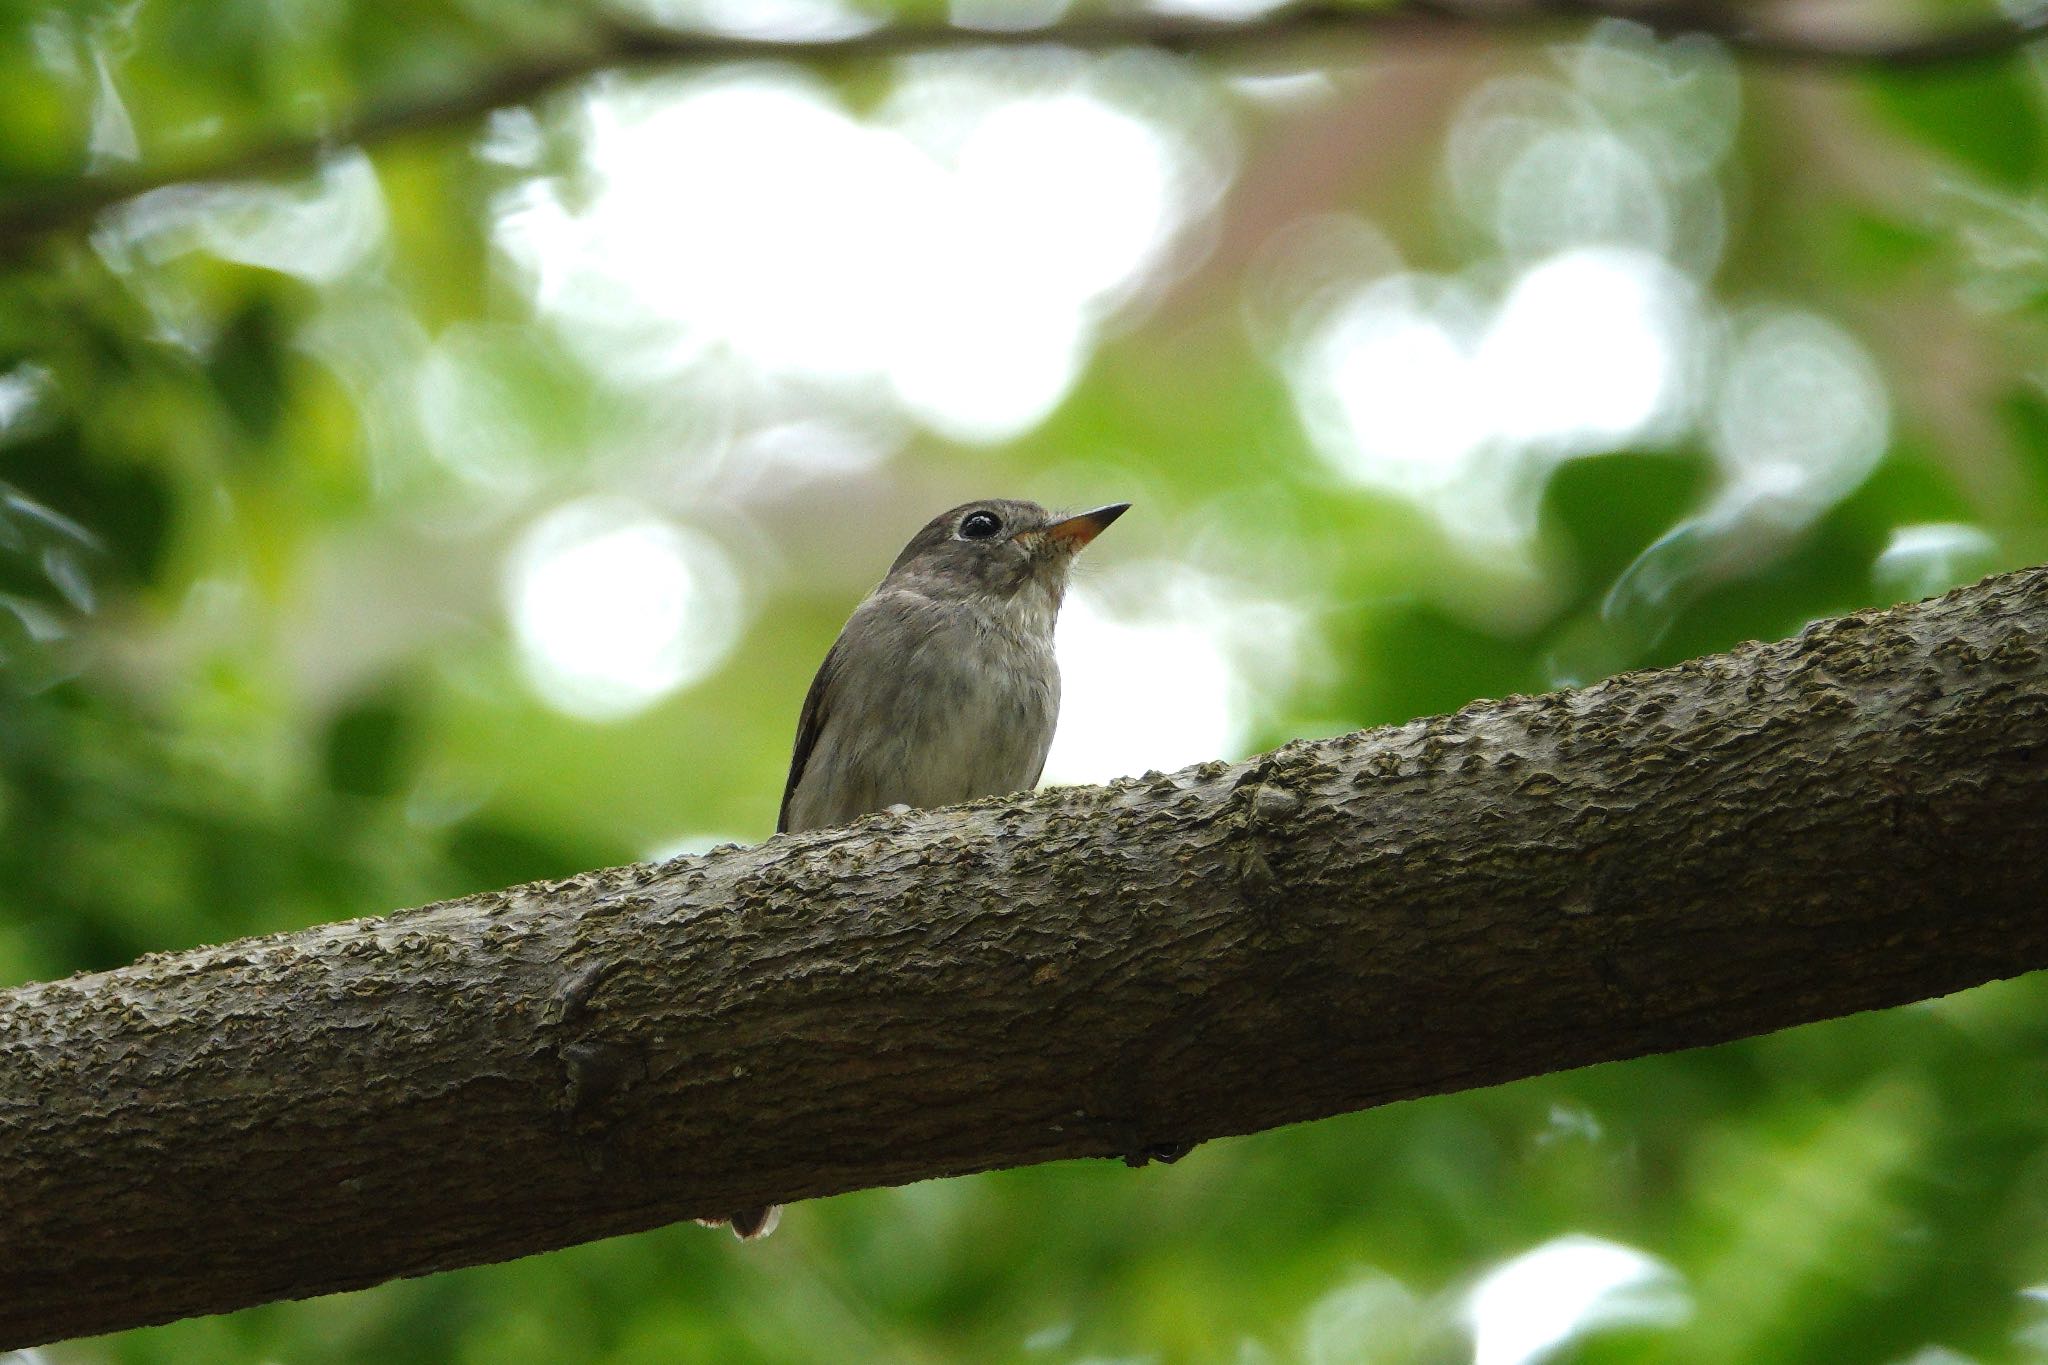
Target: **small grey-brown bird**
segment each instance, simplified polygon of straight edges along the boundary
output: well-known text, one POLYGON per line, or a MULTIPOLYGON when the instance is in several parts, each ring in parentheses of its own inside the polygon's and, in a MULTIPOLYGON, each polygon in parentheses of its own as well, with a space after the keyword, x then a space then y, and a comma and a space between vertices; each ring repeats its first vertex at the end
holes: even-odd
MULTIPOLYGON (((1120 503, 1062 517, 1028 501, 986 500, 961 505, 933 519, 905 546, 878 587, 855 610, 822 663, 803 702, 777 832, 826 829, 890 807, 931 807, 1030 789, 1038 782, 1054 733, 1061 694, 1053 631, 1075 555, 1129 507, 1120 503)), ((738 1212, 726 1220, 742 1240, 765 1235, 775 1227, 780 1208, 772 1206, 738 1212)))

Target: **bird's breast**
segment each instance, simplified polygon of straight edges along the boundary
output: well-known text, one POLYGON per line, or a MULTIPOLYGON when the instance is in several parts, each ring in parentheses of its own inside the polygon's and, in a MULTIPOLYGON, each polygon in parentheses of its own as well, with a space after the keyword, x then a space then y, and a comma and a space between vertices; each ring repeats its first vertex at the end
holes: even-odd
POLYGON ((934 641, 910 655, 892 710, 879 733, 897 737, 881 744, 880 766, 900 794, 881 803, 932 806, 1016 791, 1035 785, 1056 722, 1058 676, 1050 645, 1034 645, 1003 631, 965 625, 947 632, 954 638, 934 641))
POLYGON ((838 824, 898 803, 921 809, 1029 789, 1037 783, 1057 720, 1059 677, 1049 636, 1025 635, 985 616, 961 612, 900 650, 870 679, 848 678, 794 802, 806 828, 838 824))

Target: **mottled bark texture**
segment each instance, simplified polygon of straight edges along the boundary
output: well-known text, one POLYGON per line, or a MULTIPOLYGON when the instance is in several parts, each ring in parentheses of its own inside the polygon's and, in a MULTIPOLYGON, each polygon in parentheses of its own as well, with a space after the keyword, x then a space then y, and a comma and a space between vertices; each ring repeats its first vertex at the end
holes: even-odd
POLYGON ((1431 1093, 1700 1044, 1924 997, 2048 964, 2048 570, 2030 570, 1911 607, 1827 621, 1800 636, 1572 692, 1475 704, 1457 714, 1284 749, 1246 763, 914 814, 186 953, 0 994, 0 1345, 23 1345, 501 1259, 733 1208, 1064 1157, 1169 1155, 1189 1143, 1431 1093))

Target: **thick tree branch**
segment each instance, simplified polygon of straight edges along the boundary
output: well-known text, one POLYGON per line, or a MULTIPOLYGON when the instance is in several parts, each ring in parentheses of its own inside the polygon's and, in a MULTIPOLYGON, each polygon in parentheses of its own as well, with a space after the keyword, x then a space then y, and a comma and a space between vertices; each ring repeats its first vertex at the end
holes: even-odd
POLYGON ((946 49, 1057 45, 1079 48, 1147 47, 1183 53, 1249 54, 1312 39, 1379 37, 1412 38, 1542 27, 1612 15, 1632 19, 1666 35, 1692 31, 1712 35, 1755 59, 1811 67, 1922 67, 2008 54, 2048 32, 2048 11, 2023 19, 1997 19, 1929 32, 1828 32, 1768 26, 1739 4, 1666 0, 1394 0, 1378 6, 1308 3, 1254 19, 1224 23, 1145 13, 1079 18, 1038 30, 984 30, 941 25, 891 26, 845 37, 776 41, 609 24, 582 51, 518 61, 483 73, 463 88, 399 100, 361 112, 320 135, 288 137, 118 176, 69 180, 0 205, 0 258, 42 234, 88 224, 101 213, 148 192, 175 184, 239 179, 303 169, 335 149, 468 124, 491 110, 529 102, 605 71, 650 66, 767 59, 826 65, 946 49))
POLYGON ((1283 749, 1249 762, 902 816, 198 951, 0 994, 0 1346, 18 1346, 506 1258, 737 1207, 1068 1157, 1169 1155, 1196 1141, 1568 1067, 1710 1043, 1927 996, 2048 965, 2048 570, 2036 568, 1914 606, 1827 621, 1798 637, 1565 693, 1474 704, 1454 715, 1283 749))

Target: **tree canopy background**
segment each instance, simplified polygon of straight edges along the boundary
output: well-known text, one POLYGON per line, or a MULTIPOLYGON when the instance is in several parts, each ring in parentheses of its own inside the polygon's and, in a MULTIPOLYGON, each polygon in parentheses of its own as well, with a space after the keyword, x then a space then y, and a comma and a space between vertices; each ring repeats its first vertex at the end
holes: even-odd
MULTIPOLYGON (((1612 18, 1541 27, 1445 19, 1180 54, 1127 46, 886 53, 823 65, 630 63, 472 119, 431 100, 607 41, 589 13, 528 4, 20 3, 0 6, 0 984, 768 833, 802 691, 845 614, 934 511, 984 493, 1137 507, 1091 550, 1061 627, 1067 706, 1048 780, 1100 781, 1662 664, 2048 558, 2048 227, 2041 44, 1946 63, 1825 59, 1837 39, 2003 21, 1987 6, 1725 6, 1811 40, 1778 60, 1612 18), (373 137, 259 165, 273 178, 180 181, 90 212, 91 195, 179 167, 234 167, 394 107, 373 137)), ((805 1203, 760 1246, 684 1226, 503 1265, 45 1349, 46 1362, 1003 1359, 1058 1361, 2038 1361, 2048 1349, 2048 993, 2033 979, 1713 1050, 1591 1069, 1206 1146, 1169 1169, 1074 1163, 805 1203)), ((818 36, 943 13, 702 2, 654 18, 818 36)), ((1052 22, 1062 7, 959 0, 962 22, 1052 22)))

